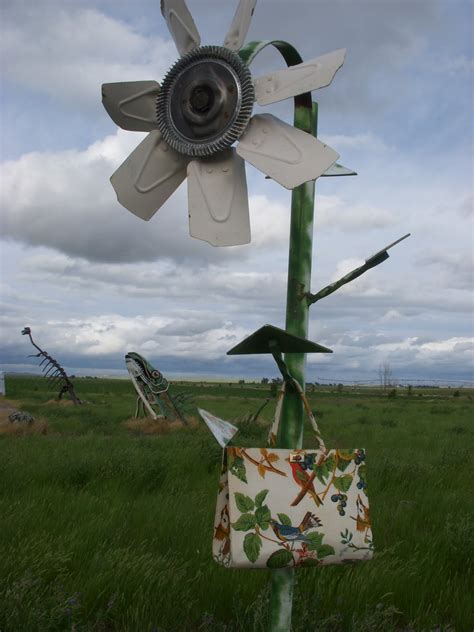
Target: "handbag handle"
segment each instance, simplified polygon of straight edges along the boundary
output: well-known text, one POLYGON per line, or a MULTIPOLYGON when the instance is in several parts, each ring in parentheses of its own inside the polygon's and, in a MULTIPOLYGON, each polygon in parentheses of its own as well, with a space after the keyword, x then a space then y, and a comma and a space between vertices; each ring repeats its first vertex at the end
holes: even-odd
POLYGON ((326 453, 327 450, 320 431, 302 387, 296 379, 290 377, 290 380, 284 380, 278 395, 277 406, 276 405, 274 420, 268 436, 268 442, 270 446, 275 446, 280 422, 283 402, 287 382, 291 381, 292 385, 301 397, 305 411, 308 417, 319 444, 319 448, 326 453))

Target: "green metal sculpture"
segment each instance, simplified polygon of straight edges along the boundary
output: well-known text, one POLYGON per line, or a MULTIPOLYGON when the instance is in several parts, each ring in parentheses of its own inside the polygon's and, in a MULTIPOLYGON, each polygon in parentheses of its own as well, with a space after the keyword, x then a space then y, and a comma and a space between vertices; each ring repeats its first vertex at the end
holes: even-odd
POLYGON ((137 419, 141 413, 145 415, 149 414, 154 419, 178 419, 184 423, 188 424, 184 412, 189 406, 191 397, 181 393, 173 397, 169 391, 169 383, 160 371, 139 354, 134 352, 126 353, 125 359, 128 372, 137 393, 137 402, 135 415, 137 419))

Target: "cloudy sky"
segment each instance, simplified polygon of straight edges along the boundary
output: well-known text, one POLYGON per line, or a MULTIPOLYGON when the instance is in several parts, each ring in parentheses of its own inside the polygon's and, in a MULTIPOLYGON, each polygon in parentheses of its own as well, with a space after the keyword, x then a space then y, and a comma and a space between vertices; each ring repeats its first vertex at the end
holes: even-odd
MULTIPOLYGON (((218 249, 189 237, 185 183, 148 224, 119 206, 108 178, 145 135, 117 129, 102 107, 100 87, 103 82, 160 79, 178 56, 156 0, 1 0, 1 142, 2 160, 1 191, 1 370, 32 370, 37 366, 28 339, 19 333, 24 326, 31 326, 36 341, 76 374, 111 373, 124 371, 123 355, 132 350, 143 354, 168 375, 255 377, 276 376, 277 370, 267 357, 226 357, 225 351, 267 322, 284 328, 290 193, 247 164, 252 232, 251 245, 218 249)), ((312 292, 333 281, 385 245, 410 231, 411 237, 393 249, 389 260, 312 308, 308 337, 333 349, 334 354, 308 357, 308 381, 376 380, 380 363, 389 363, 396 378, 427 380, 473 380, 472 295, 473 4, 468 0, 259 0, 247 39, 285 39, 296 46, 305 60, 341 48, 347 48, 346 62, 330 86, 313 94, 320 104, 319 136, 341 154, 340 163, 357 170, 357 177, 319 179, 317 185, 312 292)), ((187 0, 204 44, 221 44, 232 18, 237 0, 187 0)), ((278 54, 267 50, 251 66, 254 76, 283 67, 278 54)), ((263 109, 291 122, 293 104, 289 101, 263 109)))

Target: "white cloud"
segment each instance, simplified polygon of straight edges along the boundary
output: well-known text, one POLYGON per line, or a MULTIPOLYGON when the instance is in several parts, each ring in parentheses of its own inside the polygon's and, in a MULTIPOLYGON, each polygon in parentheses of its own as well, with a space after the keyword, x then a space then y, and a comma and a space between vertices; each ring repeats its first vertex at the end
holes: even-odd
POLYGON ((353 149, 360 149, 368 152, 383 153, 393 151, 393 148, 389 147, 384 140, 376 135, 372 132, 366 132, 353 135, 344 135, 340 134, 336 135, 325 135, 321 136, 321 140, 338 151, 348 148, 353 149))
POLYGON ((388 227, 397 223, 398 217, 396 209, 391 210, 380 206, 375 206, 369 202, 365 204, 360 202, 352 203, 336 196, 332 196, 318 195, 317 210, 315 223, 317 228, 330 227, 337 227, 343 229, 365 230, 369 228, 374 229, 379 229, 388 227))
POLYGON ((69 354, 72 350, 92 360, 112 355, 121 355, 131 350, 139 352, 158 352, 162 356, 171 356, 194 359, 213 359, 224 355, 227 350, 239 342, 245 336, 245 330, 229 321, 217 323, 211 317, 206 326, 206 320, 201 317, 201 323, 199 331, 182 335, 169 330, 167 326, 179 324, 179 319, 172 319, 168 317, 140 315, 129 317, 118 314, 97 314, 89 318, 72 318, 61 320, 52 320, 42 323, 30 323, 34 339, 38 341, 41 347, 47 349, 53 356, 69 354))
MULTIPOLYGON (((246 256, 244 252, 248 247, 217 249, 189 237, 186 190, 186 183, 177 191, 148 223, 136 217, 118 204, 109 177, 145 135, 118 130, 115 134, 94 143, 83 151, 33 152, 3 163, 2 215, 4 235, 24 243, 54 248, 71 255, 102 261, 127 261, 163 258, 183 259, 198 258, 209 261, 246 256)), ((249 196, 253 246, 261 249, 279 245, 288 239, 290 211, 285 205, 262 194, 249 196)))
POLYGON ((72 257, 53 251, 39 251, 24 258, 21 277, 26 282, 34 278, 40 283, 59 287, 67 285, 69 291, 79 295, 92 292, 113 294, 118 297, 125 297, 138 299, 157 298, 191 300, 205 304, 209 302, 225 301, 229 305, 230 300, 243 310, 248 302, 270 301, 277 291, 283 291, 286 281, 285 275, 271 270, 235 269, 235 263, 223 264, 219 266, 212 264, 196 267, 191 262, 173 263, 168 260, 156 261, 153 265, 137 263, 107 264, 90 262, 86 260, 72 257))
POLYGON ((2 58, 9 61, 1 66, 9 80, 31 90, 46 94, 66 103, 71 107, 97 107, 100 97, 100 86, 103 82, 126 81, 142 79, 160 79, 176 56, 174 44, 157 36, 147 37, 133 30, 125 24, 94 9, 55 3, 18 3, 14 11, 5 12, 1 49, 2 58))
POLYGON ((431 67, 434 72, 442 74, 456 75, 461 74, 467 74, 471 73, 474 67, 474 60, 469 58, 465 55, 459 55, 446 59, 440 60, 437 64, 433 64, 431 67))

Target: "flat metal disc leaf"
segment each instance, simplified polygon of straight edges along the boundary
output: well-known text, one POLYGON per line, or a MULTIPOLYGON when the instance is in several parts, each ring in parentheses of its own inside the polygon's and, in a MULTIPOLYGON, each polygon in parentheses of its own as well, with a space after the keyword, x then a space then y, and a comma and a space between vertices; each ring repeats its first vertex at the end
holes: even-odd
POLYGON ((106 83, 102 85, 102 102, 109 115, 116 124, 123 129, 133 131, 151 131, 157 128, 156 101, 159 90, 159 84, 155 81, 137 81, 133 82, 106 83))
POLYGON ((343 65, 346 51, 345 49, 340 49, 300 64, 257 78, 254 83, 256 98, 259 105, 267 105, 307 92, 328 86, 332 81, 338 69, 343 65))
POLYGON ((228 355, 268 354, 272 353, 271 341, 277 342, 279 351, 283 353, 332 353, 332 350, 322 345, 294 335, 280 328, 267 324, 257 330, 227 352, 228 355))
POLYGON ((161 0, 161 12, 167 23, 170 32, 181 56, 185 55, 200 45, 200 36, 190 12, 184 0, 161 0))
POLYGON ((192 237, 203 240, 215 246, 233 246, 249 243, 251 239, 247 187, 244 160, 236 155, 235 149, 230 148, 221 152, 214 157, 190 162, 188 166, 188 200, 190 231, 192 237))
POLYGON ((237 147, 237 153, 258 169, 288 189, 292 189, 308 181, 318 178, 339 158, 339 154, 310 134, 289 125, 270 114, 254 115, 251 120, 237 147))
POLYGON ((327 177, 342 176, 352 176, 357 175, 357 172, 338 163, 335 163, 329 167, 321 176, 327 177))
POLYGON ((235 14, 232 23, 224 41, 223 46, 237 52, 242 46, 245 40, 250 24, 251 19, 253 15, 257 0, 240 0, 235 14))
POLYGON ((176 152, 167 145, 158 131, 153 131, 137 147, 111 177, 111 182, 116 192, 118 200, 123 206, 142 219, 149 220, 179 186, 185 178, 188 159, 176 152))

